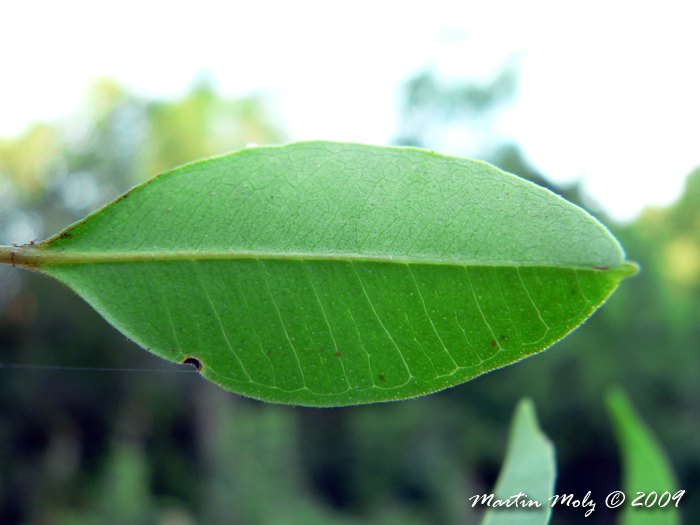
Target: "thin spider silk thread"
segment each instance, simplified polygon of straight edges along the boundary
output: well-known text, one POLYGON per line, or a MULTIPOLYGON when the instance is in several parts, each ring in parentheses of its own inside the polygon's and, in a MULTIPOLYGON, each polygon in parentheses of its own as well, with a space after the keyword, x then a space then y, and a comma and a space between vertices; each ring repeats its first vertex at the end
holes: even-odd
POLYGON ((197 370, 183 369, 135 369, 113 368, 72 367, 59 366, 55 365, 42 365, 20 364, 6 364, 0 363, 0 369, 25 370, 29 371, 34 370, 38 371, 42 370, 59 371, 75 371, 110 372, 134 372, 179 373, 197 373, 197 370))

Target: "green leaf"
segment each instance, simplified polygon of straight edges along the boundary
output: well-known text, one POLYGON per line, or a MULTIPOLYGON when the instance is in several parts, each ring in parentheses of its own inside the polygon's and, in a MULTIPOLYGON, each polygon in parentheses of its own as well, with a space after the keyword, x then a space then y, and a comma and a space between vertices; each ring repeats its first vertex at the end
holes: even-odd
POLYGON ((583 322, 636 267, 625 262, 622 249, 606 228, 585 212, 544 189, 481 162, 443 156, 422 150, 321 142, 252 149, 188 165, 152 179, 54 237, 36 245, 0 249, 0 260, 51 275, 73 289, 117 328, 148 350, 172 362, 197 362, 203 376, 229 390, 266 401, 315 406, 337 406, 402 399, 448 388, 543 350, 583 322))
POLYGON ((623 525, 680 525, 680 516, 676 505, 679 501, 671 499, 677 494, 677 485, 671 465, 662 446, 652 431, 637 413, 628 396, 622 389, 616 388, 609 391, 606 397, 606 402, 610 417, 613 423, 618 444, 622 456, 623 472, 623 490, 627 499, 617 523, 623 525), (632 506, 633 501, 637 498, 639 491, 645 494, 639 501, 642 505, 632 506), (659 501, 664 493, 670 494, 661 501, 667 503, 663 508, 659 508, 659 501), (647 498, 650 505, 656 498, 656 503, 648 507, 644 504, 647 498), (650 492, 655 492, 658 499, 653 496, 649 497, 650 492))
POLYGON ((556 474, 556 463, 553 445, 539 427, 534 404, 530 399, 522 399, 517 407, 511 425, 509 442, 504 463, 494 490, 495 500, 511 502, 511 507, 490 505, 481 525, 546 525, 549 521, 551 514, 550 498, 554 495, 554 485, 556 474), (540 506, 526 506, 532 501, 538 502, 540 506), (522 494, 517 500, 512 497, 522 494))

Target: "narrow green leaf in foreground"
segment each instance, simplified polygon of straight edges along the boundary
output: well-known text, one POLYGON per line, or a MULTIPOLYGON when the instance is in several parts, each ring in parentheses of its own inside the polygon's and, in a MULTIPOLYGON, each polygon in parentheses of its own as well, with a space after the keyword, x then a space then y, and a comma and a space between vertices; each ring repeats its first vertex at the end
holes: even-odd
POLYGON ((556 464, 553 445, 539 427, 534 404, 530 399, 522 399, 517 407, 511 425, 509 441, 505 459, 494 490, 495 500, 509 501, 513 506, 490 506, 481 525, 546 525, 549 521, 552 509, 550 499, 554 494, 554 485, 556 474, 556 464), (534 501, 540 503, 540 507, 532 506, 522 507, 534 501), (518 509, 513 497, 523 494, 517 501, 518 509))
POLYGON ((621 388, 616 388, 607 393, 606 400, 609 414, 613 424, 622 458, 623 472, 623 491, 627 498, 617 524, 622 525, 680 525, 680 517, 677 505, 682 497, 677 491, 677 486, 672 468, 664 450, 658 439, 636 411, 626 393, 621 388), (636 506, 631 505, 637 497, 639 492, 645 493, 636 506))
POLYGON ((29 246, 0 248, 0 260, 53 276, 77 292, 118 329, 152 352, 174 362, 196 362, 203 376, 231 391, 272 402, 317 406, 336 406, 403 399, 445 389, 543 350, 583 322, 612 292, 623 277, 634 272, 617 241, 590 215, 546 190, 480 162, 438 155, 423 150, 311 141, 279 147, 255 148, 185 166, 150 180, 47 241, 29 246))

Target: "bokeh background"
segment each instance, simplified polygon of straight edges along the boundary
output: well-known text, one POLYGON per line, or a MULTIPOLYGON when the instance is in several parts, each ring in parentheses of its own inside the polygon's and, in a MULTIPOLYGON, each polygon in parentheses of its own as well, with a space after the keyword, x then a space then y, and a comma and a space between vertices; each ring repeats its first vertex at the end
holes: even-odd
POLYGON ((317 139, 414 146, 484 160, 545 186, 589 210, 610 228, 643 271, 623 285, 584 326, 546 352, 453 389, 407 402, 337 409, 308 409, 262 404, 224 392, 188 370, 173 368, 124 338, 70 291, 49 279, 8 267, 0 267, 0 524, 402 524, 478 524, 468 498, 491 490, 504 455, 510 414, 521 396, 534 398, 543 428, 556 445, 559 473, 556 490, 583 496, 590 489, 599 506, 589 519, 578 510, 555 509, 552 524, 614 523, 615 514, 603 508, 604 495, 621 487, 619 458, 603 399, 608 386, 622 384, 665 447, 686 495, 681 506, 687 524, 700 514, 700 172, 700 81, 696 73, 697 33, 691 2, 648 8, 633 3, 514 3, 432 2, 419 8, 402 3, 200 2, 184 7, 146 1, 108 5, 72 2, 3 6, 0 40, 0 244, 23 243, 52 235, 145 179, 177 165, 250 145, 317 139))

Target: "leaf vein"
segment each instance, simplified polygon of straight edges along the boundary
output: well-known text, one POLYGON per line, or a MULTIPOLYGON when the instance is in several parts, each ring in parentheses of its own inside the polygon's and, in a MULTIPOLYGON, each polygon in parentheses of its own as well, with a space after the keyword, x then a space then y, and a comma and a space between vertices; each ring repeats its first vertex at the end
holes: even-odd
POLYGON ((281 312, 272 292, 269 282, 269 278, 262 261, 258 259, 258 263, 261 269, 261 272, 265 281, 267 289, 280 321, 281 326, 284 332, 287 341, 297 362, 302 381, 303 387, 310 391, 313 391, 308 388, 302 366, 296 349, 288 333, 282 317, 281 312))
POLYGON ((207 299, 218 322, 222 334, 232 354, 240 364, 241 368, 251 382, 255 382, 250 375, 241 359, 231 344, 220 316, 214 303, 211 298, 203 279, 200 271, 196 262, 192 262, 192 266, 195 270, 197 276, 207 299))
MULTIPOLYGON (((359 273, 352 262, 351 263, 352 267, 356 274, 363 291, 363 293, 366 298, 375 317, 387 335, 399 354, 409 376, 409 379, 404 384, 408 383, 413 377, 411 372, 401 350, 395 341, 393 337, 382 321, 377 312, 371 299, 368 294, 361 277, 359 273)), ((373 384, 378 387, 374 382, 374 378, 372 377, 373 384)), ((371 367, 371 360, 370 362, 370 369, 371 367)))

